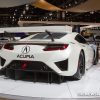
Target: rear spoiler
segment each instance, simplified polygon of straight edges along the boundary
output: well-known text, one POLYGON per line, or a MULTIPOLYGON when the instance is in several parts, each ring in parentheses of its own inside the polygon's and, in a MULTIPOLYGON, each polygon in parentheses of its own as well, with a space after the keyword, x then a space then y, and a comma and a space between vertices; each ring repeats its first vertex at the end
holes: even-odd
POLYGON ((50 37, 52 42, 54 42, 54 38, 50 31, 46 30, 45 31, 50 37))
POLYGON ((28 45, 44 45, 49 44, 53 45, 54 43, 54 45, 59 44, 57 45, 62 44, 66 44, 62 42, 53 42, 49 41, 51 42, 43 41, 44 42, 40 41, 13 41, 15 42, 11 41, 13 42, 7 42, 6 44, 21 45, 23 44, 24 45, 25 44, 26 45, 30 44, 28 45))

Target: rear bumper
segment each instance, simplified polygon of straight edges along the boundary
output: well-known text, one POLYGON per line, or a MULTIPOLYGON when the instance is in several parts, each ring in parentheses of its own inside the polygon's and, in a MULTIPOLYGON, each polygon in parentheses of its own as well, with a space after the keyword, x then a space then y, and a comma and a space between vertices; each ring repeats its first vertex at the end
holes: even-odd
MULTIPOLYGON (((20 54, 18 53, 13 51, 9 51, 4 49, 0 51, 2 52, 1 53, 0 55, 3 59, 7 60, 5 62, 1 68, 5 68, 9 66, 9 64, 10 64, 14 61, 21 61, 28 62, 26 61, 31 62, 41 62, 43 63, 56 73, 61 76, 72 76, 76 73, 77 69, 77 56, 73 56, 74 54, 74 52, 71 52, 71 49, 68 49, 63 51, 57 50, 59 51, 49 52, 44 52, 42 51, 37 53, 33 53, 34 57, 35 58, 28 58, 30 57, 26 58, 18 58, 16 57, 20 54)), ((18 64, 17 66, 19 66, 18 64)))
POLYGON ((27 61, 28 62, 24 61, 12 61, 9 65, 2 69, 1 68, 0 74, 3 75, 4 75, 9 78, 16 80, 23 80, 27 81, 40 82, 55 83, 60 83, 65 81, 65 77, 57 74, 55 71, 50 68, 45 64, 41 62, 35 61, 36 62, 31 61, 33 62, 27 61))

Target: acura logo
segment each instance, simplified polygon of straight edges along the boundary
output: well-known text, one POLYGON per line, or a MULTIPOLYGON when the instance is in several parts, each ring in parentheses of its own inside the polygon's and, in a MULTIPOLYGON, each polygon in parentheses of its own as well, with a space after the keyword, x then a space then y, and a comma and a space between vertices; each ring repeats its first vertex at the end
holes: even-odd
POLYGON ((24 54, 26 54, 30 52, 30 47, 29 46, 25 46, 23 47, 21 52, 24 54))

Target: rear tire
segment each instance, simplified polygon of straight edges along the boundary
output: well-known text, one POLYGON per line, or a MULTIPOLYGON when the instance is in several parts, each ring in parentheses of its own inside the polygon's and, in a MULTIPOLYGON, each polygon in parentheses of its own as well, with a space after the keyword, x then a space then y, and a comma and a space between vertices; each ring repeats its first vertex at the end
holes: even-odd
POLYGON ((93 65, 97 65, 99 58, 99 52, 97 48, 96 56, 94 60, 93 65))
POLYGON ((80 80, 85 73, 85 58, 83 52, 80 52, 80 54, 78 62, 78 66, 76 74, 73 76, 75 80, 80 80))

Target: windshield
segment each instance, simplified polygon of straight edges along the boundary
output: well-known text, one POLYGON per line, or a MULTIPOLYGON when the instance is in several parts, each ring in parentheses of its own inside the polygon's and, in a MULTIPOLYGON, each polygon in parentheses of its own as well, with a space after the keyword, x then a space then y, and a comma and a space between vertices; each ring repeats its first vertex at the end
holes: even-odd
MULTIPOLYGON (((51 38, 50 35, 49 35, 46 33, 38 33, 38 34, 32 37, 31 39, 50 39, 51 38)), ((68 33, 51 33, 54 39, 59 39, 66 35, 68 33)))

